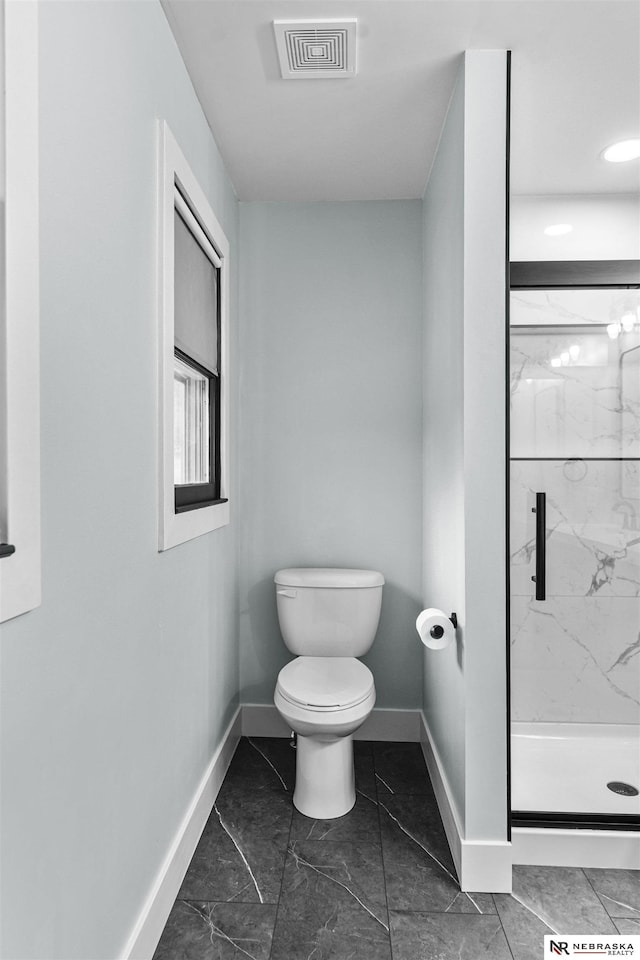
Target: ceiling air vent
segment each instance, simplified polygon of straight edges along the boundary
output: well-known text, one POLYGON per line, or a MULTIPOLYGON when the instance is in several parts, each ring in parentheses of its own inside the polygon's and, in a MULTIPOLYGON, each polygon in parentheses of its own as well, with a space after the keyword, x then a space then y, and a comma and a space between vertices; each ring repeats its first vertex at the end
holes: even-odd
POLYGON ((305 20, 301 21, 277 20, 273 23, 281 70, 283 79, 306 79, 349 78, 355 76, 356 70, 355 53, 356 19, 341 19, 339 20, 305 20))

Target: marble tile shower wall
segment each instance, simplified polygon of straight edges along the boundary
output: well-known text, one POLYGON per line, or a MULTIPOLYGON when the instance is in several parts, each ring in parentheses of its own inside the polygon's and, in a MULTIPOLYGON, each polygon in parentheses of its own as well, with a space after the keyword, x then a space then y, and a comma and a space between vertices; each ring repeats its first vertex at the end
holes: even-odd
POLYGON ((599 333, 573 331, 556 334, 536 335, 519 332, 511 338, 511 457, 557 457, 622 456, 637 457, 640 453, 640 350, 621 359, 623 350, 639 345, 640 338, 634 334, 612 341, 603 330, 599 333), (580 350, 576 359, 567 361, 566 366, 550 367, 550 361, 570 352, 571 348, 580 350))
POLYGON ((623 293, 606 291, 534 292, 520 293, 511 317, 523 325, 511 331, 511 592, 513 720, 630 723, 640 723, 640 406, 640 336, 637 328, 611 340, 604 326, 596 327, 624 309, 623 293), (535 572, 535 490, 547 493, 547 600, 536 602, 531 577, 535 572))

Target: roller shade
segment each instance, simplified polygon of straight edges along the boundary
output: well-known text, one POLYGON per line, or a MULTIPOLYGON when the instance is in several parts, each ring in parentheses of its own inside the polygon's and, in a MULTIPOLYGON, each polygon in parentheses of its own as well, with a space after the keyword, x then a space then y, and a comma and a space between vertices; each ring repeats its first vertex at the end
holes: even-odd
POLYGON ((218 272, 176 209, 174 215, 174 312, 175 344, 182 352, 212 373, 218 373, 218 272))

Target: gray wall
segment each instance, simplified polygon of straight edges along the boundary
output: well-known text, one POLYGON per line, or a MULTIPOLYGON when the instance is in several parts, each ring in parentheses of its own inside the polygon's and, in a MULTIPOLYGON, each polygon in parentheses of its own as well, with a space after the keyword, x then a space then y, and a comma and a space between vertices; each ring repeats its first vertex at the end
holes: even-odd
POLYGON ((467 840, 506 839, 506 741, 507 737, 506 668, 505 343, 506 55, 500 51, 474 51, 465 55, 424 201, 425 299, 424 402, 424 604, 457 612, 460 623, 456 645, 441 651, 424 650, 424 711, 438 756, 467 840))
MULTIPOLYGON (((196 788, 238 703, 237 502, 231 526, 162 554, 157 554, 156 357, 156 119, 167 119, 237 253, 237 203, 159 3, 56 3, 40 5, 43 604, 39 609, 1 626, 2 896, 2 957, 50 960, 98 960, 119 955, 196 788)), ((231 313, 232 355, 237 362, 237 316, 231 313)))
POLYGON ((421 546, 421 204, 418 200, 367 203, 241 204, 242 279, 241 284, 242 547, 241 698, 246 703, 271 703, 278 669, 291 658, 281 639, 276 616, 273 574, 280 566, 329 565, 380 569, 386 577, 381 624, 375 644, 365 659, 375 675, 379 707, 419 707, 421 658, 413 621, 420 608, 421 546))
MULTIPOLYGON (((423 367, 424 371, 424 445, 423 572, 424 606, 456 612, 462 625, 465 619, 464 562, 464 412, 463 408, 464 236, 464 87, 462 74, 456 87, 424 199, 425 314, 423 367)), ((460 818, 464 817, 465 787, 465 693, 461 646, 424 652, 424 714, 447 775, 460 818)))

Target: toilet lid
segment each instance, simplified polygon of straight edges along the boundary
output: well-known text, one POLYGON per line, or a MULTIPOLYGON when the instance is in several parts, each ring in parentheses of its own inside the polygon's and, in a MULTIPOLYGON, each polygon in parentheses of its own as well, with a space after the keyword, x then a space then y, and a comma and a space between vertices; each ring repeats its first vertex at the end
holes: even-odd
POLYGON ((355 705, 366 699, 374 689, 374 680, 371 671, 361 662, 354 658, 330 657, 299 657, 289 663, 280 671, 277 685, 282 696, 293 703, 318 709, 341 709, 355 705))

